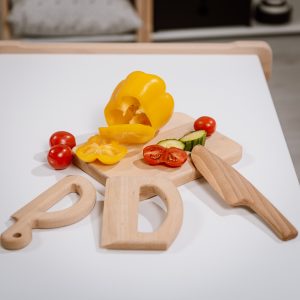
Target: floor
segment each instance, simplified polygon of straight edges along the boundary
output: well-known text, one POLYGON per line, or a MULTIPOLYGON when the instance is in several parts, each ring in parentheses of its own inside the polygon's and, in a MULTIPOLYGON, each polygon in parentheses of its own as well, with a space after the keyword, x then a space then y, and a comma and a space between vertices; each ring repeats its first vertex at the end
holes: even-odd
MULTIPOLYGON (((272 77, 269 82, 269 86, 282 129, 292 158, 299 182, 300 184, 300 35, 291 35, 289 36, 257 37, 255 40, 264 40, 271 46, 273 53, 273 66, 272 77)), ((238 39, 223 39, 221 40, 212 40, 212 42, 230 42, 238 39)), ((243 40, 243 38, 239 38, 238 40, 243 40)))
POLYGON ((291 155, 299 181, 300 183, 300 35, 296 36, 290 36, 280 37, 264 38, 270 45, 273 51, 273 69, 272 78, 269 83, 270 89, 274 103, 291 155))

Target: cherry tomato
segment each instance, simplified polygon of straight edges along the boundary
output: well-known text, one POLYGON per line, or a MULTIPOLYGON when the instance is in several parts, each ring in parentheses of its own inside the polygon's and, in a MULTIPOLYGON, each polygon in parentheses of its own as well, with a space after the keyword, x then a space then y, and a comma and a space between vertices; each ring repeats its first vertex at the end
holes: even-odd
POLYGON ((170 147, 172 148, 167 148, 166 153, 164 158, 164 162, 167 166, 174 167, 179 167, 186 161, 188 157, 187 153, 183 150, 175 147, 170 147))
POLYGON ((72 149, 76 144, 75 138, 71 133, 64 131, 57 131, 51 135, 49 142, 50 146, 51 147, 55 145, 63 144, 68 146, 72 149))
POLYGON ((186 152, 185 151, 175 147, 166 148, 162 146, 155 144, 157 145, 152 145, 148 146, 143 149, 144 161, 150 165, 153 165, 164 164, 170 167, 179 167, 187 160, 188 156, 186 152))
POLYGON ((207 134, 207 136, 209 136, 215 132, 216 128, 216 121, 212 118, 208 116, 203 116, 199 118, 194 122, 194 129, 197 130, 205 130, 207 134))
POLYGON ((54 169, 59 170, 64 169, 70 165, 72 161, 72 151, 70 147, 66 145, 61 144, 59 145, 55 145, 51 147, 48 153, 48 162, 54 169))
POLYGON ((143 149, 143 153, 144 159, 149 165, 157 165, 164 162, 165 158, 166 148, 159 145, 149 145, 143 149))

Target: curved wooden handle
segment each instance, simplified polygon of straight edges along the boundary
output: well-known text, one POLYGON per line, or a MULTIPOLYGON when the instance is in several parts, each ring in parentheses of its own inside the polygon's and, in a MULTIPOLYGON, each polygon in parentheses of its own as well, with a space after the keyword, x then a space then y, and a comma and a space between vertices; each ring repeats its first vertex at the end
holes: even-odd
POLYGON ((152 177, 134 176, 126 177, 112 177, 108 179, 106 185, 104 207, 102 227, 102 236, 101 243, 102 247, 113 249, 128 249, 161 250, 166 250, 175 239, 179 231, 182 224, 183 212, 183 207, 180 195, 175 185, 169 180, 161 176, 152 177), (148 233, 138 232, 138 208, 141 194, 150 193, 154 195, 159 195, 167 207, 167 216, 161 225, 156 231, 148 233))
POLYGON ((78 221, 87 215, 91 211, 95 204, 96 196, 96 190, 88 180, 80 176, 67 176, 51 187, 18 211, 11 217, 16 220, 16 223, 6 230, 1 236, 1 243, 4 248, 13 250, 23 248, 31 242, 32 238, 32 228, 51 228, 64 226, 72 224, 78 221), (76 193, 80 195, 80 199, 72 206, 66 209, 54 212, 45 212, 69 193, 76 193))
POLYGON ((53 193, 53 187, 56 191, 57 200, 53 200, 57 202, 67 195, 71 193, 77 193, 80 197, 78 201, 70 207, 62 210, 51 212, 43 212, 37 217, 36 221, 35 228, 52 228, 66 226, 77 222, 90 213, 93 208, 95 204, 96 198, 96 191, 94 187, 88 180, 83 177, 79 176, 68 176, 57 184, 51 188, 53 193))
POLYGON ((20 249, 25 247, 31 242, 32 238, 32 223, 28 220, 22 220, 18 222, 17 222, 9 228, 4 232, 2 233, 1 238, 1 243, 3 247, 9 250, 15 250, 20 249))
POLYGON ((289 240, 295 238, 298 233, 294 226, 269 202, 267 198, 263 195, 246 179, 231 166, 202 146, 198 146, 193 149, 191 156, 194 164, 198 170, 219 195, 224 199, 226 203, 232 206, 247 206, 257 213, 281 240, 289 240))

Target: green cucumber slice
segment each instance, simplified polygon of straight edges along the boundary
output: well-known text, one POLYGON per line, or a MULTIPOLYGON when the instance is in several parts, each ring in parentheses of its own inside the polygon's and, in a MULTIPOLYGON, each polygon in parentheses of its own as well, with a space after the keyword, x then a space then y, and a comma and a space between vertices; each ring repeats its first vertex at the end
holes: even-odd
POLYGON ((158 145, 162 146, 166 148, 174 147, 184 150, 185 146, 185 143, 179 140, 175 139, 164 139, 166 140, 162 140, 158 142, 158 145))
POLYGON ((185 144, 185 146, 184 150, 187 151, 192 151, 193 147, 197 145, 201 145, 203 146, 205 145, 206 137, 206 131, 204 130, 197 130, 199 131, 194 131, 187 134, 181 138, 179 140, 185 144))

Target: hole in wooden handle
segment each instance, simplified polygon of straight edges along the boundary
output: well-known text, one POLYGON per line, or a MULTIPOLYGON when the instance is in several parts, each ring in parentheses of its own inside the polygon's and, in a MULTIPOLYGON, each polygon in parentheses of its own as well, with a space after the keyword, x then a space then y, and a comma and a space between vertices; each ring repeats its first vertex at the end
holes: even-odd
POLYGON ((83 218, 90 213, 95 204, 96 198, 96 191, 92 184, 86 179, 80 176, 67 176, 48 189, 15 213, 14 213, 13 217, 16 221, 16 223, 6 230, 1 236, 1 242, 4 248, 9 249, 20 249, 28 245, 32 239, 32 228, 54 228, 69 225, 75 223, 83 218), (53 206, 67 195, 76 192, 80 197, 76 203, 70 207, 59 211, 47 212, 47 210, 53 206))

